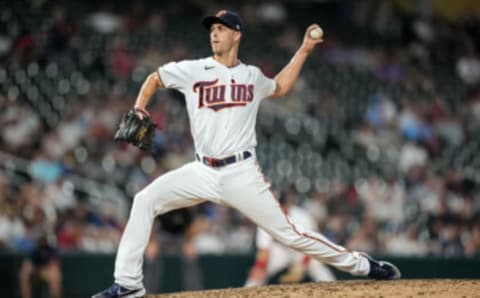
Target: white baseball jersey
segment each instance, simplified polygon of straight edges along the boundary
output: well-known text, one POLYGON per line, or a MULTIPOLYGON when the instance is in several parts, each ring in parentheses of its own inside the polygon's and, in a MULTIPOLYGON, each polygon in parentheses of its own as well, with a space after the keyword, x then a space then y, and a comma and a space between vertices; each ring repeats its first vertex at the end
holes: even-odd
POLYGON ((256 116, 261 100, 273 94, 276 87, 275 81, 266 77, 259 68, 241 63, 236 66, 229 68, 210 57, 203 59, 168 63, 157 70, 165 87, 177 89, 185 95, 186 105, 189 117, 191 131, 197 153, 207 156, 216 158, 231 155, 237 152, 253 148, 257 145, 255 132, 256 116))

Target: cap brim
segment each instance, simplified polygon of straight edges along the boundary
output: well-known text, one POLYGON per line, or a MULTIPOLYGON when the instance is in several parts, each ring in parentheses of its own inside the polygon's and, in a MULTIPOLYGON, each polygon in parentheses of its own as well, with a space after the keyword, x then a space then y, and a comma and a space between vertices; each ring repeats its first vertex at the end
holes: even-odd
POLYGON ((209 17, 205 17, 202 21, 202 23, 207 30, 210 30, 212 24, 216 23, 220 23, 234 30, 238 31, 237 29, 233 27, 229 24, 224 21, 220 18, 215 16, 207 16, 209 17))

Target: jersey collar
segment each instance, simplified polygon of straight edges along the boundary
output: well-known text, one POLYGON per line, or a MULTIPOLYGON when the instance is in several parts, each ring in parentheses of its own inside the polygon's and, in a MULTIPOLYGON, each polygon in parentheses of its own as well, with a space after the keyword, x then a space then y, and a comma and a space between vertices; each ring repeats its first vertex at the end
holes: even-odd
POLYGON ((221 63, 216 60, 211 56, 208 58, 209 62, 211 62, 215 63, 215 64, 220 66, 231 70, 235 70, 237 69, 243 64, 240 59, 238 59, 238 63, 236 65, 229 67, 221 63))

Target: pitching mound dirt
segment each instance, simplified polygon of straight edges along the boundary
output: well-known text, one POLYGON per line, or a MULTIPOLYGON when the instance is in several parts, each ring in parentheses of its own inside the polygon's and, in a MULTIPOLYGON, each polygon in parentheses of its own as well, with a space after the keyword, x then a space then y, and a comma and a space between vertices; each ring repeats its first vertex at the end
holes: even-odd
POLYGON ((310 283, 286 285, 280 285, 252 288, 233 288, 214 290, 175 293, 158 295, 149 295, 148 298, 212 298, 218 297, 239 298, 274 298, 327 297, 331 298, 348 297, 433 297, 440 298, 463 297, 480 297, 480 280, 466 280, 437 279, 433 280, 410 280, 388 281, 342 281, 326 283, 310 283))

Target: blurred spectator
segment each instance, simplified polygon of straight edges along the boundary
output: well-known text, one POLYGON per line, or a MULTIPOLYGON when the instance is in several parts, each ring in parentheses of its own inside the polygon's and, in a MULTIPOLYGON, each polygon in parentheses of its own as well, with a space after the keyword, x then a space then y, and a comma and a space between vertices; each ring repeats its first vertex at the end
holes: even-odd
POLYGON ((480 60, 477 54, 474 50, 469 50, 467 55, 460 57, 457 62, 456 66, 456 70, 458 75, 466 84, 471 85, 476 84, 480 82, 480 60))
POLYGON ((12 49, 12 53, 14 53, 13 57, 17 63, 24 66, 31 62, 36 60, 39 54, 39 50, 42 48, 39 45, 37 36, 28 29, 24 28, 22 32, 16 38, 13 43, 12 49))
POLYGON ((23 260, 19 274, 20 288, 21 298, 32 298, 32 292, 38 295, 39 288, 35 286, 38 284, 46 284, 48 291, 48 297, 55 298, 60 298, 61 296, 62 275, 59 257, 56 248, 49 243, 46 235, 39 236, 39 238, 34 249, 29 255, 29 257, 23 260))
POLYGON ((121 18, 110 12, 106 10, 101 10, 91 13, 86 19, 86 23, 98 32, 104 34, 108 34, 112 33, 120 27, 121 23, 121 18))
POLYGON ((329 220, 326 223, 323 233, 327 238, 333 242, 343 245, 347 242, 351 235, 351 231, 350 226, 352 219, 346 214, 339 213, 337 214, 333 214, 329 216, 329 220))
POLYGON ((395 225, 400 225, 405 220, 404 212, 406 200, 405 187, 392 177, 390 177, 386 182, 377 177, 372 176, 366 181, 361 184, 358 189, 360 195, 366 206, 367 214, 374 218, 377 221, 383 223, 389 223, 395 225))
POLYGON ((61 156, 63 152, 63 150, 60 146, 58 138, 56 134, 50 134, 42 145, 42 149, 38 153, 38 154, 32 162, 30 166, 30 171, 33 178, 38 181, 45 184, 57 182, 63 174, 63 168, 60 162, 57 158, 61 156))
POLYGON ((417 144, 410 142, 406 142, 401 148, 399 164, 399 169, 404 173, 408 172, 411 168, 416 167, 421 167, 425 165, 428 159, 428 154, 424 148, 417 145, 417 144))
POLYGON ((480 255, 480 225, 477 224, 473 225, 471 231, 470 238, 466 244, 465 247, 465 255, 469 257, 479 257, 480 255))
POLYGON ((60 179, 54 183, 47 184, 45 187, 44 194, 47 200, 51 201, 55 208, 60 214, 64 214, 70 209, 74 207, 76 203, 76 200, 73 194, 73 190, 74 186, 72 182, 65 179, 60 179))
POLYGON ((328 217, 326 197, 326 193, 319 191, 314 193, 312 197, 304 201, 303 206, 307 213, 309 213, 312 217, 319 225, 325 223, 328 217))
POLYGON ((424 256, 428 254, 428 247, 424 240, 420 239, 418 229, 416 225, 410 224, 405 230, 397 233, 388 238, 386 242, 386 252, 389 254, 401 256, 424 256))
POLYGON ((17 210, 13 204, 8 202, 2 202, 2 207, 0 213, 0 248, 14 249, 15 248, 11 245, 24 236, 26 232, 25 225, 17 210))
POLYGON ((67 216, 64 221, 59 223, 59 229, 57 233, 58 246, 61 251, 66 251, 75 250, 80 247, 81 240, 82 230, 81 224, 75 219, 71 218, 67 216))
POLYGON ((390 99, 380 94, 374 96, 373 102, 367 110, 366 115, 367 120, 370 125, 375 128, 382 128, 386 127, 393 122, 396 116, 396 108, 390 99))
POLYGON ((192 240, 200 231, 191 208, 183 208, 166 213, 159 217, 158 222, 160 224, 155 224, 156 233, 152 233, 150 240, 145 252, 145 279, 144 283, 148 293, 157 293, 161 291, 161 286, 159 282, 163 275, 161 254, 170 254, 179 253, 181 257, 181 273, 183 280, 183 290, 199 290, 203 288, 203 281, 198 262, 198 252, 192 240), (159 243, 166 244, 160 247, 159 243))
POLYGON ((377 223, 374 218, 370 217, 365 217, 361 223, 359 230, 356 231, 348 241, 346 244, 346 247, 351 250, 361 250, 371 254, 371 253, 378 252, 382 251, 381 242, 380 242, 377 223))
POLYGON ((278 2, 261 3, 257 8, 257 15, 264 23, 272 25, 276 23, 279 24, 283 23, 287 17, 287 11, 282 2, 276 1, 278 2))
POLYGON ((7 150, 20 153, 24 146, 32 145, 34 138, 34 136, 38 131, 40 127, 40 122, 38 117, 29 106, 22 102, 13 101, 8 103, 6 108, 0 112, 2 116, 0 122, 2 126, 1 134, 7 150))
MULTIPOLYGON (((426 1, 416 7, 418 15, 410 15, 391 3, 329 3, 345 21, 332 27, 328 20, 332 10, 323 10, 322 3, 287 4, 273 1, 268 3, 242 3, 240 8, 249 24, 245 53, 245 59, 257 61, 267 75, 275 73, 292 44, 297 45, 304 20, 325 15, 326 41, 303 72, 291 100, 282 100, 261 110, 258 133, 259 145, 257 152, 274 189, 285 190, 291 185, 305 198, 303 203, 334 242, 394 253, 477 256, 479 251, 476 215, 480 209, 478 172, 480 168, 478 133, 480 126, 480 68, 478 34, 479 17, 469 14, 444 22, 426 1)), ((153 120, 159 124, 155 139, 156 150, 150 155, 132 147, 113 143, 112 138, 121 113, 127 110, 145 75, 164 62, 205 53, 209 49, 199 45, 207 33, 198 25, 191 31, 181 30, 183 23, 198 20, 203 12, 215 10, 213 2, 169 3, 158 6, 144 3, 122 4, 114 9, 111 4, 102 1, 95 7, 86 2, 73 11, 70 4, 48 6, 40 2, 32 11, 28 2, 3 7, 0 22, 5 28, 0 34, 0 151, 23 159, 0 159, 0 244, 3 248, 24 252, 33 249, 39 226, 56 232, 59 250, 110 251, 114 250, 126 216, 118 216, 112 206, 98 204, 98 189, 90 188, 91 182, 111 184, 129 197, 156 176, 193 158, 192 143, 183 98, 176 92, 161 92, 151 108, 153 120), (189 18, 178 20, 180 14, 187 14, 189 18)), ((197 234, 189 240, 196 253, 251 252, 254 230, 248 220, 221 207, 207 205, 195 211, 197 234)))
POLYGON ((75 26, 71 17, 61 8, 57 7, 53 12, 50 22, 50 27, 48 32, 46 53, 49 55, 61 54, 69 50, 70 45, 70 41, 75 32, 75 26))
POLYGON ((134 58, 131 54, 127 47, 126 42, 123 38, 118 38, 113 41, 112 48, 109 53, 108 63, 109 63, 112 76, 117 79, 128 79, 130 76, 134 66, 134 58))

